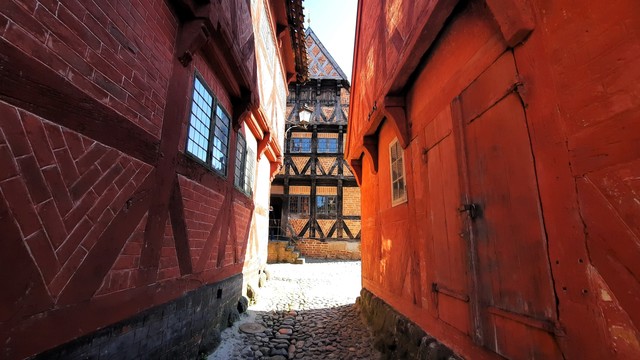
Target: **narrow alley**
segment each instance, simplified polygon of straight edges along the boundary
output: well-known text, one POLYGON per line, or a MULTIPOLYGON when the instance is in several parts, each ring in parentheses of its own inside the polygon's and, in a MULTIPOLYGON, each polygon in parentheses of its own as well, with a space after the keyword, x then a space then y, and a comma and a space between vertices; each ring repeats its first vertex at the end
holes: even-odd
POLYGON ((0 360, 225 360, 229 359, 540 360, 640 359, 640 1, 511 0, 1 0, 0 13, 0 360))
POLYGON ((360 261, 318 260, 312 260, 304 265, 284 264, 269 264, 270 278, 265 287, 260 288, 258 302, 250 307, 233 326, 223 331, 221 345, 207 360, 248 359, 379 359, 381 354, 373 348, 373 338, 354 303, 360 291, 360 261))

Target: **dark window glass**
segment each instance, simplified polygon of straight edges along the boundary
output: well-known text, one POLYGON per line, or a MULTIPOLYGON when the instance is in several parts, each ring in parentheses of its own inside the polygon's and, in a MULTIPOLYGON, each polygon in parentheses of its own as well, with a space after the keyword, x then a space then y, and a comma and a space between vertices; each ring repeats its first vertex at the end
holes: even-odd
POLYGON ((305 195, 290 195, 289 200, 289 213, 295 215, 309 215, 309 196, 305 195))

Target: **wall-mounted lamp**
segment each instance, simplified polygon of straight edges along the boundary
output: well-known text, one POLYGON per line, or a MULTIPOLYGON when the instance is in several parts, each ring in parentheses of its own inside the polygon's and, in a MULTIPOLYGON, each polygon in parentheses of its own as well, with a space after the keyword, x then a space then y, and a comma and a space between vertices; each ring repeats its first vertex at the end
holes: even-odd
POLYGON ((312 110, 305 104, 306 105, 302 105, 299 111, 299 121, 302 126, 307 126, 310 122, 311 117, 312 113, 312 110))

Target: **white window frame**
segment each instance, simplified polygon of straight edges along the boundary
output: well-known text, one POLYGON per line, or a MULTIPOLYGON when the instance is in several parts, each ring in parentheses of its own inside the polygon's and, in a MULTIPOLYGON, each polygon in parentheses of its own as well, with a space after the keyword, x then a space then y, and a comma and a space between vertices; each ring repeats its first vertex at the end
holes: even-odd
POLYGON ((391 192, 391 202, 392 206, 396 206, 407 202, 407 189, 406 176, 404 154, 404 150, 399 143, 396 137, 389 145, 389 164, 391 192), (394 179, 394 174, 393 170, 394 164, 398 162, 400 159, 402 167, 401 177, 394 179), (402 195, 396 198, 394 192, 394 184, 400 181, 402 182, 404 191, 403 191, 402 195), (393 149, 395 146, 397 150, 399 157, 396 159, 393 158, 393 149))

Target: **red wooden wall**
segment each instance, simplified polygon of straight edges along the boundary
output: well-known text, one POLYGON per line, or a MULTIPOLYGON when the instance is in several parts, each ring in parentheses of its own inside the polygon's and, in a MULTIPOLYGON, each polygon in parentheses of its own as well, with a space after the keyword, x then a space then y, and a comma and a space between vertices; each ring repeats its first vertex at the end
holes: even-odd
MULTIPOLYGON (((231 1, 198 7, 190 1, 170 1, 140 0, 119 2, 7 0, 0 3, 0 230, 2 247, 0 254, 0 338, 3 358, 20 358, 36 354, 180 296, 187 291, 242 273, 254 205, 252 199, 233 187, 233 166, 228 166, 228 177, 216 176, 183 153, 194 75, 197 70, 233 119, 235 130, 231 129, 228 164, 234 164, 237 128, 242 133, 247 112, 256 110, 257 89, 254 44, 251 16, 246 1, 231 1), (196 9, 200 20, 193 24, 196 9)), ((265 152, 277 155, 277 148, 265 152)))
POLYGON ((640 282, 637 261, 640 257, 640 201, 638 177, 640 166, 640 9, 634 1, 595 4, 565 0, 551 2, 534 0, 438 1, 360 1, 352 91, 348 156, 360 178, 363 199, 362 214, 363 285, 458 353, 469 358, 609 358, 627 359, 640 357, 640 282), (409 201, 392 207, 388 145, 396 138, 403 144, 409 201), (459 207, 471 202, 479 207, 475 219, 459 207))

